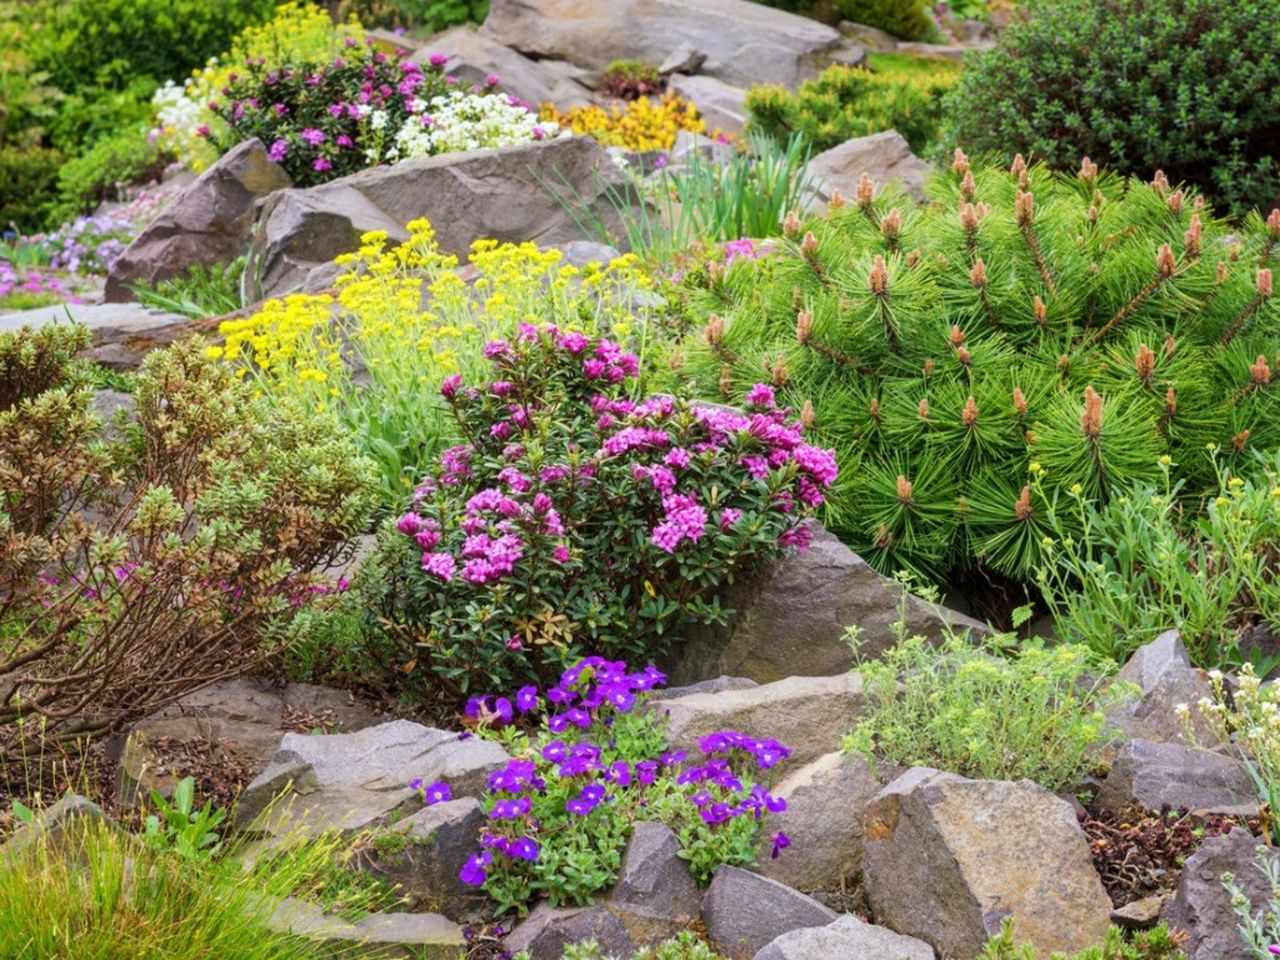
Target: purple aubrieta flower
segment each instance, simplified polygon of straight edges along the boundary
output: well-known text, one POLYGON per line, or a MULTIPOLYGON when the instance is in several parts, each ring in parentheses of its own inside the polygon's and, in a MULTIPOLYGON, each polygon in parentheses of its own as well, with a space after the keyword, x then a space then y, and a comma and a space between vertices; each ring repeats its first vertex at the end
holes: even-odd
POLYGON ((576 816, 585 816, 591 813, 605 798, 605 788, 598 784, 591 784, 582 788, 578 796, 566 803, 566 810, 576 816))
POLYGON ((513 800, 500 800, 496 802, 489 814, 489 819, 498 820, 512 820, 521 818, 528 814, 532 804, 528 797, 520 797, 513 800))
POLYGON ((510 842, 505 851, 510 857, 536 863, 539 855, 539 845, 532 839, 525 835, 510 842))
MULTIPOLYGON (((786 833, 782 831, 777 831, 772 838, 773 844, 772 846, 771 859, 778 859, 780 852, 790 846, 791 842, 786 833)), ((1280 951, 1275 951, 1273 947, 1273 952, 1280 953, 1280 951)))
POLYGON ((515 700, 516 709, 522 713, 527 713, 538 708, 540 703, 538 695, 538 688, 532 685, 528 685, 521 688, 517 693, 515 700))
POLYGON ((487 869, 492 863, 492 854, 489 850, 485 850, 480 853, 472 855, 466 862, 460 871, 459 878, 463 883, 472 886, 482 886, 487 879, 487 869))
MULTIPOLYGON (((426 787, 424 793, 424 798, 425 804, 429 806, 439 803, 447 802, 452 799, 451 789, 450 785, 442 781, 437 781, 426 787)), ((421 779, 417 782, 421 788, 421 779)))

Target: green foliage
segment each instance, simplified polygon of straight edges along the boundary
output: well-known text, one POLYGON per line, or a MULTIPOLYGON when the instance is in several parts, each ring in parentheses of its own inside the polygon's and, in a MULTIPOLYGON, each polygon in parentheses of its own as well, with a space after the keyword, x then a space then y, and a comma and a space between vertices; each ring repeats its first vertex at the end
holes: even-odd
POLYGON ((89 382, 89 365, 77 356, 91 346, 91 333, 83 326, 68 324, 48 324, 34 330, 24 328, 17 331, 0 333, 0 412, 9 411, 23 401, 32 399, 49 390, 57 388, 76 390, 89 382))
POLYGON ((922 153, 937 145, 941 131, 943 96, 960 76, 959 66, 949 61, 927 60, 928 70, 902 69, 888 63, 877 69, 854 68, 838 64, 827 68, 817 79, 804 82, 796 93, 775 85, 752 86, 746 97, 750 128, 782 140, 791 133, 800 133, 820 152, 851 139, 895 128, 908 141, 915 152, 922 153))
POLYGON ((845 749, 863 754, 873 764, 878 758, 890 764, 933 767, 976 779, 1009 780, 1030 779, 1054 791, 1075 786, 1089 770, 1099 749, 1114 737, 1103 724, 1103 708, 1128 692, 1105 682, 1115 665, 1097 658, 1084 646, 1066 644, 1051 648, 1028 642, 1017 648, 1014 636, 997 637, 975 644, 966 637, 950 636, 935 646, 921 636, 903 637, 879 659, 860 664, 868 703, 867 713, 845 740, 845 749))
POLYGON ((1221 878, 1223 885, 1230 897, 1230 904, 1238 919, 1237 929, 1246 948, 1248 956, 1256 960, 1271 960, 1275 955, 1270 948, 1280 941, 1280 860, 1274 854, 1273 849, 1267 846, 1258 846, 1256 863, 1248 865, 1250 869, 1259 869, 1265 878, 1270 892, 1267 901, 1256 906, 1250 902, 1249 897, 1240 887, 1234 874, 1226 872, 1221 878))
MULTIPOLYGON (((13 960, 166 960, 175 956, 196 960, 313 960, 317 951, 314 942, 273 931, 267 920, 281 899, 301 896, 324 904, 330 892, 335 862, 345 855, 345 844, 330 836, 304 842, 290 842, 287 849, 258 859, 250 869, 231 857, 184 859, 136 840, 116 826, 97 819, 83 817, 57 833, 41 833, 30 842, 10 845, 0 863, 0 940, 13 960)), ((374 905, 377 891, 344 891, 347 902, 374 905)))
MULTIPOLYGON (((686 931, 652 948, 646 947, 632 955, 632 960, 722 960, 724 959, 694 933, 686 931)), ((596 941, 590 940, 565 947, 561 960, 618 960, 611 956, 606 957, 596 941)), ((528 954, 517 954, 514 960, 528 960, 528 954)))
POLYGON ((214 855, 222 845, 220 835, 216 832, 226 818, 226 810, 212 808, 212 801, 207 801, 201 809, 195 809, 195 780, 186 776, 177 783, 172 800, 167 799, 154 789, 151 793, 151 803, 156 812, 145 817, 143 838, 150 846, 171 852, 181 859, 190 860, 214 855))
POLYGON ((843 19, 876 27, 903 39, 910 40, 940 40, 938 29, 932 19, 928 0, 833 0, 843 19))
POLYGON ((1174 183, 1186 182, 1214 196, 1227 209, 1240 213, 1256 205, 1264 210, 1280 201, 1280 63, 1272 54, 1280 45, 1280 19, 1271 0, 1170 0, 1154 4, 1141 0, 1067 0, 1033 5, 1029 23, 1014 22, 992 51, 972 56, 946 110, 956 143, 981 152, 1023 151, 1059 168, 1073 167, 1084 157, 1142 177, 1161 167, 1174 183))
POLYGON ((403 27, 429 33, 434 33, 459 24, 483 22, 488 12, 489 0, 344 0, 339 9, 342 20, 354 15, 361 25, 370 28, 396 28, 403 27))
POLYGON ((24 148, 0 146, 0 229, 6 230, 15 229, 20 232, 34 232, 46 222, 45 205, 56 188, 59 167, 63 161, 62 154, 52 149, 37 147, 24 148))
POLYGON ((655 66, 638 60, 616 60, 609 64, 603 72, 600 87, 600 91, 607 96, 627 100, 659 95, 666 89, 666 82, 655 66))
MULTIPOLYGON (((1178 946, 1183 938, 1172 933, 1162 924, 1151 930, 1138 932, 1129 940, 1121 929, 1113 926, 1109 928, 1102 945, 1069 955, 1054 952, 1049 960, 1186 960, 1178 946)), ((1001 932, 990 940, 978 960, 1037 960, 1033 947, 1017 944, 1014 937, 1014 925, 1012 919, 1006 919, 1002 925, 1001 932)), ((1261 957, 1267 956, 1265 949, 1261 957)))
POLYGON ((1178 627, 1193 664, 1203 667, 1237 665, 1252 658, 1263 676, 1279 664, 1273 659, 1261 660, 1261 647, 1242 648, 1242 641, 1257 625, 1280 631, 1280 558, 1275 547, 1280 538, 1280 455, 1269 453, 1258 464, 1240 463, 1241 476, 1224 466, 1216 490, 1206 491, 1205 502, 1181 498, 1186 483, 1170 481, 1172 463, 1159 463, 1163 483, 1141 482, 1103 506, 1073 490, 1063 502, 1050 504, 1046 515, 1054 537, 1035 576, 1062 637, 1087 644, 1104 656, 1123 662, 1134 650, 1169 628, 1178 627))
POLYGON ((0 146, 32 146, 42 142, 47 132, 45 126, 57 113, 62 93, 48 83, 49 73, 36 70, 26 48, 31 39, 29 25, 20 17, 18 4, 0 5, 0 146))
POLYGON ((132 288, 137 301, 147 306, 196 318, 214 317, 229 314, 246 306, 244 292, 244 273, 248 261, 244 255, 228 263, 209 266, 194 265, 185 275, 156 283, 148 287, 139 286, 132 288))
POLYGON ((29 5, 28 23, 39 23, 32 35, 32 55, 38 69, 47 71, 56 87, 69 92, 96 86, 120 90, 138 78, 147 78, 152 89, 167 79, 180 78, 228 48, 231 40, 243 27, 269 19, 274 6, 272 0, 224 0, 215 4, 204 0, 39 0, 29 5))
POLYGON ((1085 496, 1102 500, 1155 473, 1158 457, 1170 455, 1190 497, 1218 486, 1206 444, 1216 444, 1224 467, 1250 461, 1253 450, 1280 447, 1280 395, 1271 371, 1280 350, 1277 301, 1270 295, 1280 236, 1280 212, 1229 228, 1204 205, 1163 180, 1125 182, 1087 166, 1076 176, 1051 174, 1043 167, 971 170, 963 157, 929 186, 932 204, 921 209, 891 188, 874 199, 870 180, 821 218, 789 221, 774 252, 757 260, 712 261, 687 273, 682 283, 686 312, 708 324, 668 357, 672 384, 692 383, 706 396, 733 399, 768 369, 786 402, 807 412, 819 443, 838 447, 841 481, 828 499, 826 521, 883 572, 910 569, 936 578, 978 563, 1017 578, 1029 578, 1052 535, 1046 499, 1079 483, 1085 496))
POLYGON ((157 178, 162 174, 169 158, 149 142, 145 128, 135 128, 98 140, 85 152, 68 160, 57 172, 58 198, 47 216, 51 222, 59 223, 90 212, 104 201, 120 201, 123 197, 125 188, 157 178))

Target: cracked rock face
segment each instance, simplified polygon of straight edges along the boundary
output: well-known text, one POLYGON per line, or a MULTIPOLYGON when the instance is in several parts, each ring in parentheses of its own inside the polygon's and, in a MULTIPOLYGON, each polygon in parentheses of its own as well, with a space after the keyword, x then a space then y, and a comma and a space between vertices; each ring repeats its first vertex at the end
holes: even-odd
POLYGON ((866 807, 863 818, 864 878, 875 922, 929 943, 940 955, 964 959, 976 957, 1007 916, 1014 919, 1019 941, 1029 943, 1041 957, 1053 951, 1075 952, 1100 943, 1108 927, 1111 903, 1092 864, 1089 847, 1071 805, 1033 782, 976 781, 926 768, 913 768, 884 788, 866 807))

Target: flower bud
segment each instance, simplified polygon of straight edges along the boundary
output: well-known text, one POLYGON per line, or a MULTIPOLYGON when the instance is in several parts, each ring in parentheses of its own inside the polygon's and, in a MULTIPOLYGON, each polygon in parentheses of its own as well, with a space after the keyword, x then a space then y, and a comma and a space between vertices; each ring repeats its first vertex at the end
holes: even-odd
POLYGON ((883 236, 889 240, 895 240, 899 237, 901 229, 901 213, 897 208, 893 208, 880 220, 880 228, 883 236))
POLYGON ((1249 438, 1251 431, 1247 428, 1242 430, 1232 438, 1232 445, 1237 452, 1242 452, 1249 438))
POLYGON ((868 277, 868 282, 872 293, 878 296, 886 295, 889 282, 889 278, 885 261, 882 255, 876 255, 868 277))
POLYGON ((954 151, 954 158, 951 167, 952 172, 958 175, 963 175, 970 171, 969 160, 961 148, 957 147, 954 151))
POLYGON ((1257 273, 1256 280, 1256 288, 1259 296, 1264 299, 1268 299, 1272 296, 1273 288, 1273 278, 1271 269, 1267 268, 1260 268, 1257 273))
POLYGON ((730 395, 732 382, 731 367, 727 364, 722 364, 720 371, 719 382, 719 388, 721 395, 726 397, 730 395))
POLYGON ((1250 368, 1251 380, 1254 385, 1260 387, 1268 385, 1272 377, 1272 371, 1265 357, 1261 354, 1257 356, 1255 363, 1250 368))
POLYGON ((1021 181, 1025 176, 1027 168, 1025 160, 1021 153, 1017 153, 1012 163, 1010 170, 1010 174, 1021 181))
POLYGON ((1019 227, 1026 227, 1031 225, 1034 214, 1034 202, 1032 194, 1018 189, 1015 200, 1015 220, 1019 227))
POLYGON ((917 414, 919 419, 928 420, 930 415, 928 399, 925 397, 920 400, 917 407, 917 414))
POLYGON ((1156 258, 1156 263, 1157 269, 1161 277, 1166 279, 1172 276, 1176 269, 1176 259, 1168 243, 1161 245, 1156 258))
POLYGON ((783 357, 779 354, 774 363, 772 369, 772 381, 774 386, 780 389, 786 387, 789 381, 789 373, 783 357))
POLYGON ((936 366, 933 359, 929 358, 924 361, 921 370, 923 376, 927 378, 935 372, 936 366))
POLYGON ((796 331, 797 340, 803 345, 807 345, 810 342, 812 330, 813 317, 811 312, 807 311, 801 311, 797 314, 796 331))
POLYGON ((1202 244, 1202 226, 1198 214, 1193 214, 1188 228, 1184 235, 1184 243, 1188 257, 1193 258, 1200 256, 1202 244))
POLYGON ((1031 502, 1031 491, 1029 485, 1024 485, 1020 495, 1014 505, 1014 509, 1015 515, 1019 521, 1025 522, 1031 519, 1033 515, 1033 510, 1031 502))
POLYGON ((790 210, 786 215, 783 226, 784 235, 789 239, 794 239, 799 235, 801 228, 801 223, 798 216, 794 210, 790 210))
POLYGON ((1090 386, 1085 387, 1084 396, 1084 405, 1081 420, 1081 430, 1083 435, 1090 440, 1095 440, 1099 437, 1102 427, 1102 397, 1090 386))
POLYGON ((971 429, 976 425, 979 419, 979 413, 974 396, 969 395, 963 408, 961 420, 964 427, 971 429))
POLYGON ((1216 270, 1216 281, 1219 286, 1226 281, 1228 274, 1228 267, 1226 261, 1219 261, 1216 270))
POLYGON ((1280 238, 1280 208, 1274 208, 1268 216, 1266 220, 1266 228, 1269 235, 1275 238, 1280 238))
POLYGON ((963 196, 968 200, 972 200, 976 193, 976 183, 971 171, 966 171, 960 183, 960 190, 963 196))
POLYGON ((985 288, 987 284, 984 261, 979 258, 975 262, 969 273, 971 284, 975 289, 981 290, 985 288))
POLYGON ((811 259, 815 257, 818 251, 818 242, 812 231, 805 232, 805 234, 800 246, 801 254, 807 258, 811 259))
POLYGON ((1177 351, 1177 342, 1171 333, 1165 333, 1164 353, 1165 359, 1172 359, 1177 351))
POLYGON ((1151 187, 1158 195, 1163 196, 1171 189, 1171 185, 1165 174, 1162 170, 1157 170, 1154 175, 1150 185, 1151 187))
POLYGON ((1138 349, 1135 362, 1135 366, 1138 378, 1144 382, 1150 382, 1154 374, 1156 358, 1154 353, 1146 343, 1141 343, 1138 349))
POLYGON ((904 475, 899 474, 897 477, 897 499, 904 505, 910 505, 912 502, 913 484, 906 479, 904 475))
POLYGON ((964 344, 966 337, 961 328, 957 325, 953 324, 950 330, 948 340, 950 346, 954 349, 964 344))
POLYGON ((1047 308, 1044 302, 1038 294, 1033 299, 1033 314, 1038 325, 1045 326, 1047 321, 1047 308))
POLYGON ((806 399, 802 407, 800 415, 800 420, 803 426, 807 429, 812 429, 816 422, 815 410, 811 400, 806 399))
POLYGON ((719 346, 722 341, 725 328, 725 322, 724 318, 718 315, 712 315, 709 320, 704 329, 704 336, 710 346, 715 347, 719 346))
POLYGON ((868 413, 870 419, 878 423, 881 416, 880 405, 877 398, 872 398, 869 404, 868 413))
POLYGON ((1183 190, 1177 190, 1170 195, 1166 201, 1166 205, 1170 212, 1176 216, 1181 214, 1185 198, 1183 190))
POLYGON ((855 188, 855 201, 860 208, 864 210, 869 209, 874 198, 875 189, 875 185, 866 172, 863 171, 855 188))
POLYGON ((1012 394, 1012 399, 1016 414, 1020 418, 1025 417, 1028 411, 1028 406, 1023 391, 1018 387, 1014 387, 1012 394))
POLYGON ((1098 171, 1097 165, 1091 161, 1089 157, 1086 156, 1082 158, 1081 165, 1078 175, 1079 179, 1089 183, 1093 182, 1096 178, 1098 171))
POLYGON ((956 355, 957 359, 961 365, 966 367, 970 364, 972 357, 971 352, 966 348, 962 346, 956 349, 956 355))
POLYGON ((837 210, 841 209, 846 205, 846 201, 838 188, 833 188, 828 204, 829 210, 837 210))

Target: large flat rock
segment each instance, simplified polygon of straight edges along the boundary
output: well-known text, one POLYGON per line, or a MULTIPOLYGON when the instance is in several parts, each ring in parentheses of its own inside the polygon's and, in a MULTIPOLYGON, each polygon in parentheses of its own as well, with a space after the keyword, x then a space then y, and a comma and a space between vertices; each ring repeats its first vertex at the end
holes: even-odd
POLYGON ((109 303, 90 305, 65 304, 0 315, 0 332, 16 331, 24 327, 38 327, 56 323, 76 322, 88 326, 93 336, 92 358, 104 366, 118 370, 135 369, 148 352, 208 328, 210 324, 184 316, 145 308, 137 303, 109 303))

